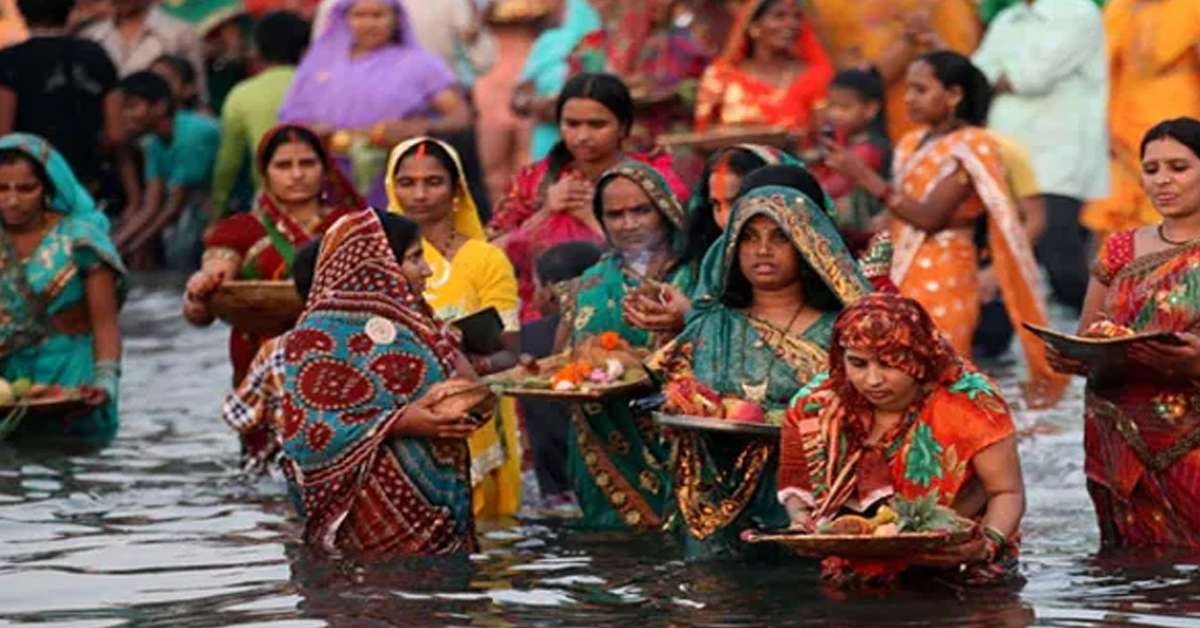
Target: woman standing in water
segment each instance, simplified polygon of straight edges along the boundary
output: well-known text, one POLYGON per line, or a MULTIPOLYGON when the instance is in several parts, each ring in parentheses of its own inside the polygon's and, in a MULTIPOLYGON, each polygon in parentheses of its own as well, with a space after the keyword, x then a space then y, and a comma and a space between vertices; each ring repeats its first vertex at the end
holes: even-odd
POLYGON ((79 418, 24 422, 17 427, 16 436, 35 436, 97 445, 109 442, 117 433, 121 343, 117 317, 125 294, 125 268, 109 236, 109 222, 77 179, 64 158, 42 138, 24 134, 11 134, 0 139, 0 277, 0 369, 7 380, 27 379, 35 383, 79 388, 92 411, 79 418))
MULTIPOLYGON (((184 318, 196 326, 208 326, 214 319, 210 305, 211 298, 225 280, 277 280, 291 278, 292 264, 297 250, 323 233, 342 216, 365 207, 365 203, 340 173, 317 135, 306 127, 295 125, 280 125, 268 132, 260 141, 256 163, 264 187, 253 211, 226 218, 217 223, 206 237, 202 268, 188 280, 183 309, 184 318)), ((242 380, 252 359, 265 338, 235 328, 231 330, 229 348, 236 386, 242 380)))
POLYGON ((685 198, 687 191, 672 170, 672 158, 662 150, 649 154, 626 154, 621 143, 628 137, 634 118, 634 107, 629 91, 619 78, 605 74, 581 74, 568 81, 557 100, 556 117, 563 138, 551 151, 549 157, 519 171, 508 195, 497 205, 489 227, 498 245, 503 247, 517 270, 524 323, 540 317, 532 305, 534 260, 543 252, 556 245, 571 241, 585 241, 602 244, 604 239, 599 219, 592 213, 596 182, 605 171, 625 159, 632 159, 650 164, 667 180, 671 194, 685 198))
MULTIPOLYGON (((606 172, 597 183, 593 205, 594 219, 602 225, 612 250, 578 280, 578 291, 562 315, 564 334, 576 341, 608 332, 618 333, 633 348, 657 349, 670 337, 632 326, 622 313, 626 298, 648 281, 668 283, 688 294, 694 282, 694 271, 684 256, 686 215, 662 175, 649 165, 627 160, 606 172)), ((627 398, 575 406, 569 443, 567 469, 583 514, 579 526, 590 529, 657 529, 662 525, 672 492, 666 452, 649 417, 634 415, 627 398)))
MULTIPOLYGON (((765 412, 784 410, 797 389, 826 369, 826 354, 833 322, 840 309, 873 291, 818 202, 825 196, 811 175, 807 193, 781 186, 757 187, 736 202, 731 223, 704 261, 698 297, 686 328, 675 340, 652 358, 650 366, 661 373, 669 387, 695 380, 725 399, 749 401, 765 412)), ((690 559, 739 553, 741 531, 752 528, 776 528, 786 526, 788 517, 775 498, 776 444, 754 442, 691 431, 676 433, 674 479, 682 542, 690 559)))
POLYGON ((992 383, 957 357, 918 302, 894 295, 870 295, 844 310, 834 325, 828 360, 829 375, 802 392, 793 403, 782 431, 778 498, 787 508, 793 528, 810 531, 842 514, 873 515, 894 496, 914 500, 933 494, 940 505, 952 508, 961 516, 978 522, 978 534, 968 542, 933 554, 913 556, 897 561, 844 561, 833 557, 822 562, 823 577, 837 585, 886 583, 911 564, 944 566, 973 583, 993 583, 1016 575, 1016 540, 1025 507, 1025 494, 1012 417, 992 383))
MULTIPOLYGON (((490 355, 470 355, 474 370, 484 376, 516 366, 520 337, 517 282, 512 266, 501 249, 488 243, 458 155, 451 146, 425 136, 404 142, 393 150, 389 159, 387 186, 390 211, 410 217, 421 227, 423 255, 432 273, 424 288, 424 296, 441 321, 450 321, 493 306, 504 324, 503 348, 490 355)), ((511 398, 503 400, 498 416, 470 437, 475 516, 480 517, 515 516, 521 502, 521 446, 515 402, 511 398)))
MULTIPOLYGON (((906 101, 912 118, 928 127, 908 133, 896 148, 893 169, 897 185, 889 184, 861 160, 832 141, 825 141, 828 166, 842 173, 883 202, 890 214, 894 253, 890 277, 901 293, 920 302, 960 354, 970 355, 973 335, 980 316, 978 275, 980 255, 973 238, 977 221, 986 220, 988 244, 1009 316, 1016 323, 1045 324, 1045 307, 1036 289, 1038 275, 1035 259, 1015 204, 1007 191, 1000 149, 984 130, 991 92, 985 77, 965 56, 943 51, 927 54, 908 66, 906 101)), ((1060 397, 1067 381, 1048 366, 1043 346, 1028 332, 1020 333, 1030 372, 1025 398, 1033 406, 1053 405, 1060 397)))
POLYGON ((434 317, 417 290, 428 273, 420 256, 418 230, 409 220, 368 210, 344 217, 323 236, 305 312, 297 326, 279 340, 277 351, 265 363, 278 372, 273 377, 251 378, 266 387, 243 386, 227 402, 226 420, 236 426, 246 423, 244 416, 270 417, 281 452, 280 460, 294 504, 304 519, 304 542, 321 549, 381 554, 467 554, 477 549, 471 508, 470 457, 466 441, 476 426, 465 417, 436 414, 430 407, 439 400, 430 386, 462 373, 473 375, 457 350, 457 342, 434 317))
MULTIPOLYGON (((1144 369, 1127 371, 1118 379, 1089 376, 1086 400, 1085 469, 1105 546, 1200 546, 1200 486, 1193 480, 1200 463, 1200 401, 1195 384, 1200 378, 1200 206, 1200 121, 1190 117, 1164 121, 1146 133, 1140 146, 1142 187, 1163 219, 1158 225, 1114 233, 1104 244, 1096 259, 1080 325, 1081 334, 1109 337, 1152 332, 1176 332, 1183 342, 1176 344, 1153 342, 1140 345, 1132 356, 1144 369)), ((1064 372, 1088 376, 1086 366, 1057 357, 1056 365, 1064 372)))

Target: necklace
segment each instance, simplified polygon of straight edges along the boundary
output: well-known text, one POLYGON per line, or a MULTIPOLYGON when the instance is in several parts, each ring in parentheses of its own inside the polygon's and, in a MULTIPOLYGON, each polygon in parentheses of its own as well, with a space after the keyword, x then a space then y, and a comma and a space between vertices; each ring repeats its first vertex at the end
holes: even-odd
POLYGON ((1161 223, 1156 227, 1157 234, 1160 240, 1165 243, 1172 246, 1182 246, 1187 245, 1194 241, 1197 238, 1193 238, 1189 240, 1181 241, 1172 240, 1168 238, 1165 232, 1165 223, 1161 223))
MULTIPOLYGON (((778 349, 786 339, 793 326, 805 309, 805 304, 801 303, 777 341, 774 345, 769 347, 771 357, 766 367, 763 379, 757 385, 746 382, 741 384, 742 391, 747 399, 755 403, 761 404, 766 400, 770 385, 773 368, 778 359, 778 349)), ((746 371, 745 356, 743 352, 742 365, 742 371, 743 379, 749 380, 749 375, 746 371)), ((743 328, 743 346, 746 346, 746 328, 743 328)), ((761 346, 761 341, 754 343, 756 347, 761 346)), ((763 322, 773 327, 770 322, 764 320, 763 322)))
POLYGON ((454 247, 457 242, 460 235, 457 231, 451 231, 450 235, 445 240, 441 242, 429 239, 431 243, 438 251, 442 253, 443 257, 450 258, 450 254, 454 251, 454 247))

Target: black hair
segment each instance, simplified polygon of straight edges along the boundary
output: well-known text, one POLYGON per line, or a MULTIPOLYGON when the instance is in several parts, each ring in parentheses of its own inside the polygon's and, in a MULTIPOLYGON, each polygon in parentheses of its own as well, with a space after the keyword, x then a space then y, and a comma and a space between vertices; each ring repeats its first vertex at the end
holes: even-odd
POLYGON ((378 209, 373 209, 379 218, 388 241, 398 263, 402 263, 406 253, 413 243, 418 241, 420 237, 420 229, 416 222, 403 216, 378 209))
POLYGON ((37 159, 22 150, 15 148, 1 148, 0 153, 0 165, 12 165, 18 163, 25 163, 30 167, 35 177, 42 186, 44 194, 48 197, 53 197, 56 192, 55 188, 44 165, 37 159))
POLYGON ((757 188, 772 186, 786 187, 798 191, 810 199, 819 208, 823 208, 826 197, 826 193, 816 178, 806 169, 800 166, 772 165, 755 170, 743 179, 736 198, 741 198, 757 188))
MULTIPOLYGON (((805 303, 823 312, 839 311, 843 306, 840 300, 802 256, 800 260, 801 281, 805 303)), ((737 248, 735 247, 735 256, 731 263, 728 280, 720 299, 723 304, 734 309, 747 309, 753 304, 753 287, 742 271, 736 254, 737 248)))
POLYGON ((921 55, 917 61, 926 63, 931 67, 936 78, 946 88, 959 87, 964 96, 954 112, 955 117, 973 126, 985 126, 993 94, 990 84, 983 72, 965 56, 954 51, 942 50, 921 55))
POLYGON ((274 11, 263 16, 254 29, 254 41, 260 57, 264 62, 276 64, 298 65, 310 41, 310 27, 307 21, 294 13, 287 11, 274 11))
POLYGON ((882 106, 885 96, 885 91, 883 81, 879 72, 876 67, 872 66, 866 69, 849 69, 838 72, 832 80, 830 86, 843 88, 854 92, 865 102, 879 102, 882 106))
MULTIPOLYGON (((588 99, 598 101, 615 116, 627 135, 634 121, 635 112, 633 100, 628 88, 622 80, 615 75, 602 73, 583 73, 572 78, 565 84, 556 101, 555 114, 556 124, 561 123, 564 108, 568 101, 575 99, 588 99)), ((562 169, 572 161, 573 157, 563 141, 559 141, 549 153, 549 181, 555 180, 562 169)))
MULTIPOLYGON (((764 0, 752 13, 749 20, 751 24, 759 21, 764 18, 767 13, 775 6, 785 0, 764 0)), ((747 45, 747 54, 752 57, 755 53, 755 42, 747 36, 746 47, 747 45)), ((798 4, 798 0, 786 0, 794 4, 798 4)))
MULTIPOLYGON (((780 2, 782 0, 765 0, 755 9, 750 18, 750 22, 756 22, 762 19, 770 9, 780 2)), ((794 2, 797 0, 788 0, 794 2)))
POLYGON ((297 292, 303 301, 307 303, 314 279, 316 262, 318 257, 322 238, 318 238, 306 244, 297 251, 293 259, 292 274, 297 292))
POLYGON ((133 73, 121 80, 118 84, 118 88, 125 96, 143 100, 152 105, 167 102, 169 112, 174 111, 176 105, 168 82, 161 76, 151 71, 146 70, 133 73))
POLYGON ((851 91, 864 103, 875 103, 879 105, 877 113, 868 128, 882 136, 887 136, 886 112, 886 95, 884 82, 878 69, 874 65, 864 69, 851 69, 843 70, 837 73, 830 84, 830 88, 839 88, 851 91))
POLYGON ((18 0, 16 4, 18 11, 28 26, 37 27, 62 27, 68 23, 69 16, 75 5, 75 0, 18 0))
POLYGON ((324 145, 314 131, 302 125, 293 125, 289 124, 282 127, 273 135, 262 148, 258 157, 258 165, 261 172, 265 173, 278 148, 286 143, 299 141, 309 146, 316 154, 323 166, 330 163, 329 155, 324 145))
POLYGON ((189 60, 179 55, 169 54, 164 54, 155 59, 152 65, 163 64, 170 66, 173 71, 177 74, 182 82, 193 86, 196 82, 197 76, 196 70, 189 60))
POLYGON ((573 279, 581 275, 589 268, 598 262, 603 253, 600 247, 590 242, 584 241, 570 241, 553 247, 541 254, 535 262, 535 270, 539 282, 543 285, 549 285, 573 279))
MULTIPOLYGON (((449 182, 452 190, 457 191, 460 185, 459 173, 456 162, 450 153, 438 142, 426 140, 415 144, 398 159, 396 164, 397 172, 402 161, 417 153, 420 148, 424 147, 426 154, 437 159, 449 174, 449 182)), ((396 172, 391 172, 390 176, 395 176, 396 172)))
POLYGON ((1167 139, 1172 139, 1188 147, 1196 157, 1200 159, 1200 120, 1189 117, 1180 117, 1162 121, 1149 130, 1144 136, 1140 149, 1140 155, 1144 157, 1148 145, 1152 142, 1167 139))
POLYGON ((723 166, 739 177, 744 177, 750 173, 766 165, 765 160, 754 152, 738 147, 730 147, 717 152, 707 161, 693 195, 694 208, 687 227, 686 257, 690 259, 701 259, 721 234, 723 229, 718 226, 712 210, 709 180, 719 167, 723 166))

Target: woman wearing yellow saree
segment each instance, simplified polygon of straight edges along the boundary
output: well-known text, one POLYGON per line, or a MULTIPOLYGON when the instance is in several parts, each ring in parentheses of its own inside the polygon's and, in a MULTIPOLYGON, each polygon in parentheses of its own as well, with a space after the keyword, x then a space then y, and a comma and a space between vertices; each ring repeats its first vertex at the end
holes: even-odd
MULTIPOLYGON (((491 355, 471 355, 471 362, 479 374, 489 374, 515 366, 519 335, 517 282, 514 271, 503 251, 488 243, 458 155, 447 143, 423 136, 398 145, 389 158, 386 187, 390 211, 406 215, 420 225, 425 259, 433 273, 426 285, 425 298, 441 320, 452 320, 494 306, 504 323, 504 350, 491 355)), ((513 516, 520 505, 520 444, 515 403, 510 399, 502 401, 499 417, 470 437, 472 466, 473 504, 475 515, 481 518, 513 516)))

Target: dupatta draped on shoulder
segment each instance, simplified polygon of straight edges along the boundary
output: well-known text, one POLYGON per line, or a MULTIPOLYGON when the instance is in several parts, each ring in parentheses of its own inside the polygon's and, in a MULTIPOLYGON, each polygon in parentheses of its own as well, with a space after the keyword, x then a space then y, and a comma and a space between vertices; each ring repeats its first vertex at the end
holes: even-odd
POLYGON ((454 375, 455 342, 435 321, 420 296, 410 291, 374 210, 348 215, 329 230, 323 240, 309 303, 298 325, 283 338, 285 384, 281 412, 284 469, 305 524, 304 541, 326 549, 351 549, 375 553, 439 554, 469 552, 474 546, 468 473, 469 459, 465 442, 389 436, 408 405, 419 399, 431 385, 454 375))
MULTIPOLYGON (((1033 407, 1052 406, 1061 398, 1069 380, 1048 366, 1044 344, 1020 326, 1022 322, 1045 326, 1047 320, 1036 261, 1019 213, 1008 191, 999 149, 983 129, 967 127, 921 144, 919 140, 923 132, 912 132, 897 148, 895 159, 897 179, 904 192, 918 199, 926 199, 943 180, 962 169, 969 178, 975 193, 960 209, 960 213, 972 203, 981 203, 988 225, 988 243, 1007 313, 1016 328, 1029 366, 1030 376, 1024 387, 1027 401, 1033 407)), ((893 221, 894 251, 891 278, 904 294, 913 296, 913 281, 905 281, 916 274, 918 256, 932 247, 944 246, 941 241, 942 234, 931 236, 904 221, 893 221)), ((920 272, 948 272, 952 270, 921 266, 920 272)), ((942 324, 940 308, 930 307, 931 313, 942 324)), ((940 290, 949 294, 955 289, 948 282, 940 290)), ((955 337, 955 345, 962 351, 963 338, 955 337)), ((978 299, 978 294, 962 294, 963 299, 978 299)), ((964 259, 955 262, 969 263, 964 259)))

